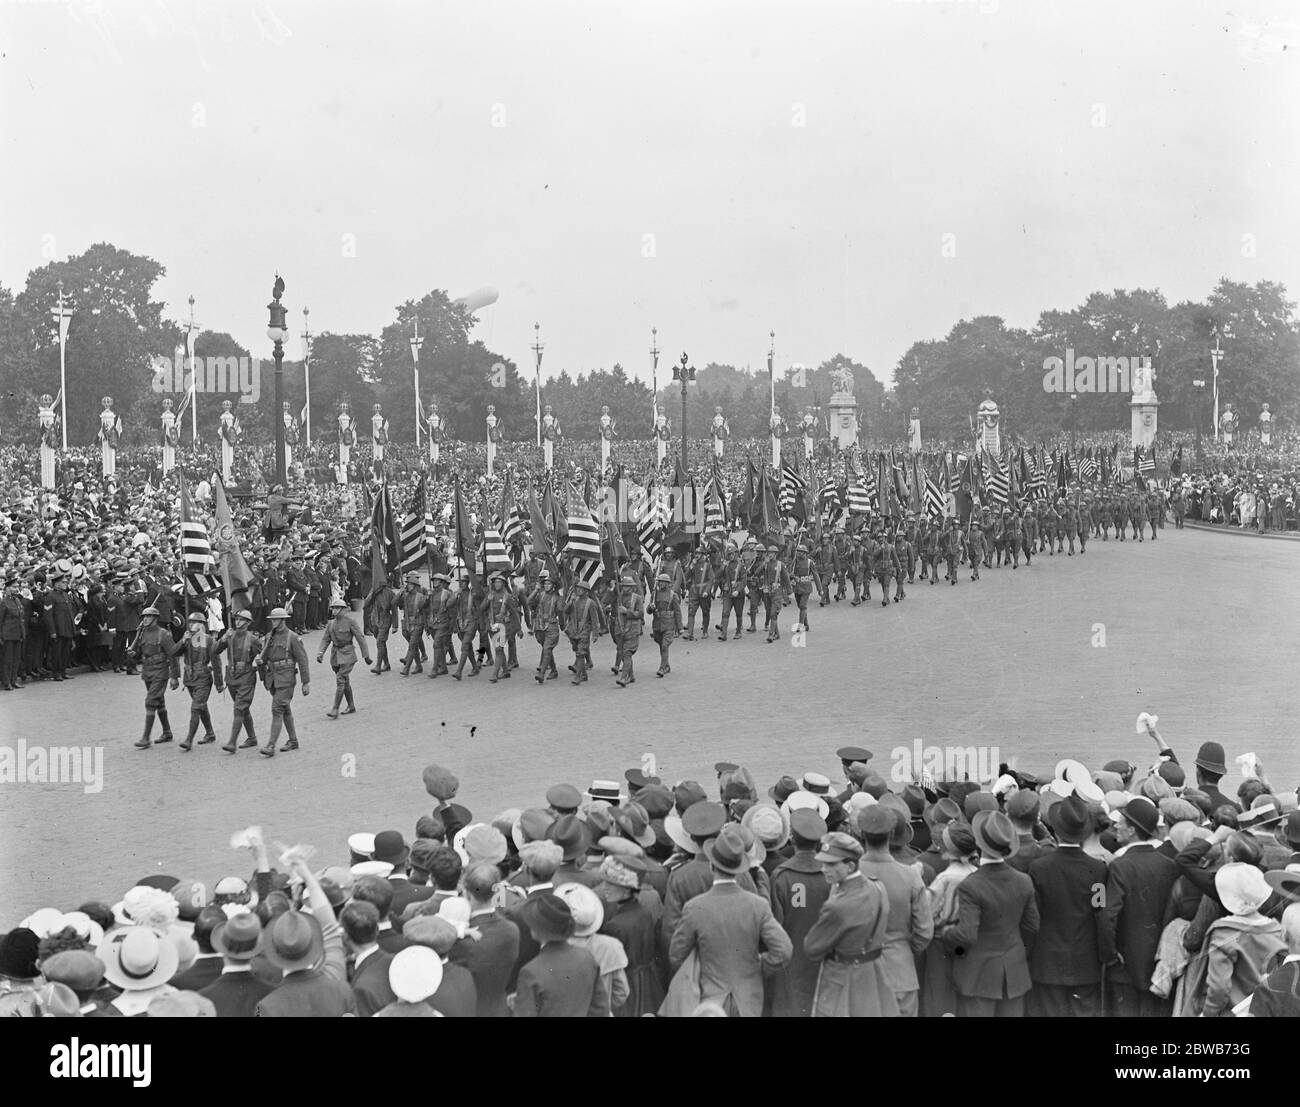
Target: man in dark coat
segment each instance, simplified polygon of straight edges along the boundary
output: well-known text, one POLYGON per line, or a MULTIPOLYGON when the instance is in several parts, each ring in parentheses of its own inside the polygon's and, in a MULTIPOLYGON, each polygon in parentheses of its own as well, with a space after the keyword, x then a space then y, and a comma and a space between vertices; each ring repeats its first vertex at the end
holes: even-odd
POLYGON ((820 966, 808 957, 804 950, 804 937, 817 921, 822 907, 830 895, 830 887, 815 856, 821 839, 827 833, 826 824, 814 810, 795 810, 790 816, 791 838, 795 848, 794 854, 776 866, 771 875, 771 898, 773 914, 791 939, 794 951, 791 962, 768 982, 766 1015, 777 1017, 810 1017, 820 966))
POLYGON ((519 949, 519 930, 515 923, 498 913, 493 903, 493 888, 500 878, 498 867, 486 862, 476 862, 465 870, 462 889, 471 906, 470 926, 478 935, 461 937, 451 949, 449 961, 468 970, 474 981, 477 999, 476 1017, 507 1017, 506 990, 519 949))
POLYGON ((1288 954, 1281 965, 1268 976, 1254 993, 1250 1006, 1250 1016, 1255 1017, 1300 1017, 1300 902, 1293 898, 1300 895, 1300 879, 1294 875, 1280 872, 1267 874, 1275 891, 1281 892, 1289 888, 1293 899, 1282 915, 1282 928, 1288 944, 1288 954), (1287 883, 1282 880, 1285 875, 1291 878, 1287 883))
POLYGON ((273 990, 273 986, 258 978, 251 970, 251 961, 262 949, 262 930, 256 914, 246 913, 217 924, 211 935, 213 949, 222 956, 222 971, 217 980, 201 989, 199 993, 214 1004, 218 1017, 233 1017, 250 1018, 256 1016, 258 1003, 273 990))
POLYGON ((527 926, 540 949, 537 955, 520 969, 513 1012, 515 1017, 606 1017, 609 1013, 597 963, 587 950, 567 943, 574 930, 572 912, 565 901, 551 892, 542 892, 528 898, 516 911, 521 925, 527 926))

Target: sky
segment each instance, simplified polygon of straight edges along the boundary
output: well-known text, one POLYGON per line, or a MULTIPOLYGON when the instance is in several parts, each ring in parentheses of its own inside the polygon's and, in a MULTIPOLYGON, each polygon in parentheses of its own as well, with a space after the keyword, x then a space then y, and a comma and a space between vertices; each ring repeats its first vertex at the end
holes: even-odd
POLYGON ((0 42, 0 285, 21 289, 29 270, 103 240, 160 261, 168 270, 154 292, 181 321, 192 294, 199 326, 229 332, 256 354, 265 345, 266 305, 278 270, 296 332, 309 306, 311 331, 379 333, 401 303, 439 287, 455 297, 485 285, 500 291, 473 331, 492 349, 531 369, 535 322, 545 349, 543 376, 613 366, 649 381, 651 328, 658 328, 661 383, 677 358, 763 367, 774 330, 777 370, 847 354, 885 381, 913 341, 942 338, 959 319, 990 313, 1029 328, 1044 309, 1072 309, 1092 291, 1156 286, 1172 301, 1204 298, 1220 278, 1279 281, 1300 293, 1299 14, 1291 4, 1178 0, 748 0, 602 0, 598 3, 539 0, 310 0, 1 0, 0 42))

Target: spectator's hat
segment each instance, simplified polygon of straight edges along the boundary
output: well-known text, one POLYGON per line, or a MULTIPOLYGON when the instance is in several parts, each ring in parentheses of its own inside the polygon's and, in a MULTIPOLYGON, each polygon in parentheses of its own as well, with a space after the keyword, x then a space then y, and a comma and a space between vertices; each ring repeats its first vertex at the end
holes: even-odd
POLYGON ((214 950, 230 960, 241 961, 251 961, 262 949, 262 929, 257 915, 249 911, 236 915, 217 925, 212 932, 211 941, 214 950))
POLYGON ((517 849, 522 849, 527 843, 545 839, 554 818, 550 811, 534 808, 522 811, 511 827, 510 836, 517 849))
POLYGON ((347 841, 351 857, 353 863, 371 859, 375 849, 376 835, 365 832, 360 832, 350 835, 347 841))
POLYGON ((615 809, 612 813, 613 822, 626 837, 644 849, 648 849, 655 844, 656 836, 650 824, 650 819, 646 810, 640 803, 633 801, 621 808, 615 809))
POLYGON ((265 955, 269 961, 286 972, 315 966, 323 955, 323 939, 319 922, 312 914, 291 910, 278 915, 268 928, 265 955))
POLYGON ((604 909, 599 896, 590 888, 578 882, 571 882, 557 887, 554 893, 568 905, 574 921, 574 938, 587 937, 599 931, 604 922, 604 909))
POLYGON ((799 790, 790 795, 782 805, 782 809, 788 816, 799 810, 806 809, 814 811, 824 820, 829 813, 829 806, 824 798, 814 793, 804 790, 799 790))
POLYGON ((846 862, 856 863, 863 855, 863 846, 849 834, 837 832, 828 834, 822 838, 819 849, 814 858, 820 862, 846 862))
POLYGON ((563 899, 551 892, 541 892, 528 897, 516 911, 516 919, 531 930, 537 940, 543 943, 565 941, 574 934, 574 921, 571 909, 563 899))
POLYGON ((1239 825, 1242 829, 1268 826, 1274 826, 1281 822, 1284 817, 1281 803, 1276 796, 1269 794, 1261 794, 1254 799, 1250 808, 1239 817, 1239 825))
POLYGON ((385 830, 375 835, 373 851, 371 855, 373 861, 390 863, 394 869, 404 864, 409 854, 409 850, 402 834, 396 830, 385 830))
POLYGON ((1207 772, 1217 774, 1221 776, 1227 773, 1224 749, 1220 743, 1212 741, 1206 741, 1199 749, 1194 764, 1207 772))
POLYGON ((390 988, 397 999, 407 1003, 420 1003, 435 994, 441 985, 443 974, 443 961, 433 949, 422 945, 412 945, 400 950, 389 965, 388 975, 390 988))
POLYGON ((1280 896, 1293 902, 1300 902, 1300 865, 1293 865, 1285 869, 1268 871, 1263 874, 1265 879, 1271 890, 1280 896))
POLYGON ((748 870, 751 860, 745 843, 738 828, 732 827, 723 827, 717 836, 704 844, 704 854, 715 868, 730 875, 738 875, 748 870))
POLYGON ((459 780, 450 770, 436 764, 431 764, 423 770, 422 778, 427 792, 441 802, 446 803, 456 796, 459 786, 459 780))
POLYGON ((830 792, 830 780, 820 773, 812 772, 806 772, 802 779, 802 786, 805 790, 825 797, 830 792))
POLYGON ((99 987, 104 977, 104 963, 89 949, 68 949, 54 954, 41 961, 39 966, 40 974, 48 981, 65 985, 75 992, 89 994, 99 987))
POLYGON ((165 932, 150 926, 134 925, 118 929, 106 936, 95 953, 104 966, 104 976, 113 984, 124 991, 144 991, 165 983, 175 974, 179 961, 179 949, 165 932))
POLYGON ((1214 877, 1216 891, 1224 908, 1234 915, 1247 915, 1256 911, 1268 899, 1272 889, 1263 872, 1254 865, 1243 862, 1228 862, 1217 870, 1214 877))
POLYGON ((976 842, 982 850, 1005 858, 1011 854, 1017 839, 1013 824, 1005 814, 995 810, 978 812, 971 823, 976 842))
POLYGON ((583 801, 581 794, 573 785, 562 783, 550 787, 546 793, 546 800, 549 806, 560 813, 575 813, 583 801))
POLYGON ((790 836, 790 828, 789 819, 778 808, 764 804, 758 804, 749 808, 744 814, 741 820, 741 825, 750 830, 769 853, 778 851, 784 847, 790 836))
POLYGON ((547 832, 547 837, 561 848, 564 862, 573 862, 584 858, 587 852, 589 841, 585 825, 577 815, 567 814, 556 819, 547 832))

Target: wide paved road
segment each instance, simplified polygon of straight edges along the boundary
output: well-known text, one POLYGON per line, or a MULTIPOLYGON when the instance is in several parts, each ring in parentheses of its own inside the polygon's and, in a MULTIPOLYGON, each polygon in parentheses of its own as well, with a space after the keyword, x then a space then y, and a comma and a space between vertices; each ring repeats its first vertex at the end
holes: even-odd
MULTIPOLYGON (((138 878, 159 871, 210 881, 247 867, 227 846, 231 831, 260 822, 274 840, 315 843, 321 863, 345 860, 348 833, 396 827, 410 838, 417 816, 431 807, 419 774, 434 759, 460 774, 461 800, 482 818, 508 806, 538 805, 549 783, 617 777, 652 749, 664 778, 712 782, 715 759, 744 762, 765 789, 781 772, 837 771, 834 748, 849 741, 866 744, 887 773, 892 749, 920 739, 933 746, 996 746, 1024 770, 1050 772, 1058 758, 1074 754, 1090 764, 1149 755, 1149 740, 1135 736, 1134 719, 1143 708, 1159 713, 1161 730, 1189 764, 1200 741, 1218 738, 1232 756, 1253 749, 1289 788, 1300 781, 1294 722, 1300 711, 1294 661, 1300 654, 1300 544, 1167 528, 1155 543, 1090 543, 1086 556, 1037 558, 1031 568, 986 570, 980 583, 913 584, 901 606, 849 608, 847 601, 810 612, 813 628, 800 648, 792 643, 793 607, 786 609, 782 642, 765 646, 761 633, 722 645, 715 640, 674 645, 672 676, 658 681, 654 644, 643 638, 636 685, 619 690, 609 675, 609 639, 596 645, 597 675, 584 687, 531 681, 539 647, 521 642, 523 666, 509 683, 358 674, 359 714, 329 721, 332 675, 321 665, 309 699, 295 701, 303 750, 268 761, 247 750, 231 757, 208 745, 185 755, 174 745, 137 752, 144 687, 138 679, 95 674, 0 696, 0 733, 6 746, 27 741, 103 746, 104 788, 89 796, 76 784, 2 784, 0 882, 7 895, 0 930, 41 905, 70 908, 88 897, 113 902, 138 878)), ((188 702, 182 692, 168 694, 172 718, 184 728, 188 702)), ((214 715, 223 742, 230 722, 229 699, 216 700, 214 715)), ((269 699, 261 689, 255 702, 260 735, 268 731, 269 699)))

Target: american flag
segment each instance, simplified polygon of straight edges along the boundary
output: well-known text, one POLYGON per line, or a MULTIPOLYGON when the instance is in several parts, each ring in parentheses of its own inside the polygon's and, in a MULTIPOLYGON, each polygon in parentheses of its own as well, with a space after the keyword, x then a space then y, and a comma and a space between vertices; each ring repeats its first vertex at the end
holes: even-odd
POLYGON ((581 509, 568 516, 568 541, 564 551, 580 559, 593 559, 599 562, 601 557, 601 545, 600 532, 594 519, 588 510, 581 509))
POLYGON ((485 527, 483 532, 482 555, 484 575, 499 571, 509 573, 512 567, 502 535, 496 528, 485 527))
POLYGON ((1141 447, 1138 447, 1138 463, 1137 468, 1140 473, 1154 473, 1156 469, 1155 449, 1153 445, 1149 450, 1143 451, 1141 447))
POLYGON ((186 591, 190 595, 196 597, 211 595, 219 591, 222 586, 221 578, 214 573, 186 571, 185 576, 186 591))
POLYGON ((657 495, 652 484, 643 489, 636 485, 632 487, 639 493, 631 507, 631 513, 637 529, 638 541, 642 550, 653 559, 658 557, 662 552, 666 525, 669 515, 667 504, 662 497, 657 495))
POLYGON ((426 493, 423 477, 413 491, 409 507, 401 522, 400 535, 402 553, 401 568, 405 571, 417 569, 425 559, 427 535, 432 520, 426 509, 426 493))
POLYGON ((526 517, 522 509, 516 505, 510 512, 504 523, 503 540, 509 548, 516 538, 521 538, 526 530, 526 517))
POLYGON ((711 478, 706 485, 704 496, 704 534, 726 530, 726 512, 722 492, 715 478, 711 478))
POLYGON ((183 471, 179 474, 180 496, 180 524, 183 568, 202 573, 210 568, 212 560, 212 550, 206 526, 202 521, 194 515, 183 471))
POLYGON ((1009 489, 1009 481, 1005 468, 998 459, 991 454, 986 453, 987 465, 985 484, 985 490, 991 503, 1004 506, 1008 503, 1009 489))
POLYGON ((926 512, 932 520, 938 520, 942 518, 945 512, 946 496, 939 484, 927 475, 924 482, 924 498, 926 512))
POLYGON ((856 478, 847 485, 846 495, 849 514, 870 514, 873 490, 863 483, 861 479, 856 478))
POLYGON ((589 560, 585 559, 580 561, 575 565, 574 574, 575 581, 583 583, 590 588, 594 588, 601 578, 605 570, 602 560, 589 560))
POLYGON ((819 489, 817 497, 819 506, 831 510, 841 507, 841 500, 839 490, 834 480, 828 478, 819 489))
POLYGON ((788 514, 793 511, 799 495, 806 491, 807 484, 791 461, 786 460, 782 462, 779 505, 779 509, 782 514, 788 514))
POLYGON ((1098 472, 1097 462, 1091 456, 1085 456, 1079 463, 1078 469, 1080 481, 1089 481, 1095 478, 1098 472))

